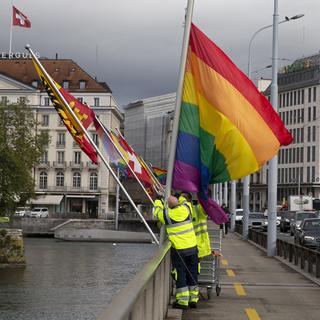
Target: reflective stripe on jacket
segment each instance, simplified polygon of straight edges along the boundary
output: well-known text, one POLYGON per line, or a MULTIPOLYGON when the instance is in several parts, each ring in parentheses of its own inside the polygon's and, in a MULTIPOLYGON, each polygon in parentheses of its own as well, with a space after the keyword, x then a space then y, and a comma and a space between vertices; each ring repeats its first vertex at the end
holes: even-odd
POLYGON ((198 257, 201 258, 205 256, 207 256, 211 254, 210 238, 209 237, 207 226, 207 215, 200 204, 193 206, 193 212, 192 210, 193 216, 193 223, 195 234, 196 234, 198 250, 198 257))

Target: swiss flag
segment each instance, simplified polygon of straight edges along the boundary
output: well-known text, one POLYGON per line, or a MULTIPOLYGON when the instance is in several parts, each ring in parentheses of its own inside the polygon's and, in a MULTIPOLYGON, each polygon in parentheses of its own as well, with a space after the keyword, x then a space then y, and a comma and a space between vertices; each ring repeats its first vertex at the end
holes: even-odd
POLYGON ((23 14, 23 13, 13 6, 13 18, 12 22, 13 24, 14 25, 22 27, 29 28, 31 27, 31 22, 26 15, 23 14))

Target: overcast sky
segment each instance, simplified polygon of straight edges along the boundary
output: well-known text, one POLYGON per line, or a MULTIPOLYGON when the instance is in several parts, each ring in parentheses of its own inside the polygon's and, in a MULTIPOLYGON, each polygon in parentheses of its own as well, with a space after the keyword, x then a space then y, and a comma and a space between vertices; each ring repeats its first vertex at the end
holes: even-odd
MULTIPOLYGON (((184 14, 187 0, 40 0, 14 0, 13 4, 31 19, 32 29, 13 27, 13 51, 24 51, 24 45, 29 42, 33 50, 48 58, 54 58, 56 53, 62 58, 71 58, 92 76, 108 83, 121 107, 136 100, 176 91, 182 42, 184 14)), ((274 0, 195 0, 195 4, 193 21, 201 29, 246 73, 248 58, 248 46, 251 36, 261 27, 272 24, 274 0)), ((297 58, 320 52, 320 0, 279 0, 279 16, 281 21, 285 16, 289 17, 302 13, 306 15, 301 19, 282 24, 279 29, 279 57, 291 61, 280 61, 279 65, 287 64, 297 58)), ((272 28, 260 33, 255 39, 252 46, 252 70, 263 68, 271 63, 272 28)), ((11 0, 0 0, 1 7, 0 14, 1 28, 0 34, 1 52, 7 52, 9 47, 9 36, 11 12, 11 0)), ((252 74, 254 78, 270 77, 271 69, 252 74)))

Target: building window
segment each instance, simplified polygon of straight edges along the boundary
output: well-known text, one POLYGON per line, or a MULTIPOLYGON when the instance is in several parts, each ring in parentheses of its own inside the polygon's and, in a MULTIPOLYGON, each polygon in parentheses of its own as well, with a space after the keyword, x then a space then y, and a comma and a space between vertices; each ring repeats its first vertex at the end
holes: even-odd
POLYGON ((297 97, 297 103, 299 106, 300 102, 300 90, 298 90, 297 97))
POLYGON ((291 90, 290 95, 290 106, 294 105, 293 104, 293 93, 291 90))
POLYGON ((100 99, 98 98, 94 98, 94 106, 97 107, 99 106, 100 99))
POLYGON ((44 190, 48 189, 47 188, 47 173, 45 172, 41 172, 39 176, 39 189, 44 190))
POLYGON ((84 80, 80 80, 79 83, 79 88, 81 89, 85 89, 86 87, 86 81, 84 80))
POLYGON ((312 182, 315 182, 315 168, 316 167, 312 166, 312 171, 311 176, 312 182))
POLYGON ((307 141, 310 142, 311 140, 311 127, 308 127, 307 141))
POLYGON ((49 163, 48 162, 48 151, 43 151, 45 152, 41 155, 40 162, 40 163, 45 164, 49 163))
POLYGON ((44 126, 49 126, 49 115, 42 115, 42 120, 41 125, 44 126))
POLYGON ((1 105, 7 105, 8 101, 8 98, 6 96, 2 96, 1 99, 1 105))
POLYGON ((57 160, 58 164, 63 164, 64 162, 64 155, 65 155, 64 151, 58 151, 57 154, 57 160))
POLYGON ((313 126, 312 129, 312 141, 315 142, 316 140, 316 126, 313 126))
POLYGON ((308 88, 308 101, 310 104, 311 100, 312 88, 308 88))
POLYGON ((297 103, 297 93, 298 92, 294 91, 294 105, 298 104, 297 103))
POLYGON ((316 114, 316 106, 314 106, 313 109, 313 120, 316 120, 317 115, 316 114))
POLYGON ((73 175, 73 187, 76 188, 80 188, 81 186, 81 174, 79 172, 75 172, 73 175))
POLYGON ((315 162, 316 158, 315 160, 315 146, 312 146, 312 160, 311 161, 315 162))
POLYGON ((64 147, 65 145, 65 133, 61 132, 58 132, 57 135, 57 147, 64 147))
POLYGON ((18 102, 18 103, 23 105, 26 104, 26 97, 19 97, 18 102))
POLYGON ((310 167, 307 167, 307 182, 310 182, 310 167))
POLYGON ((94 143, 95 143, 98 148, 99 144, 99 141, 98 134, 94 134, 96 133, 92 134, 92 139, 94 143))
POLYGON ((311 148, 309 145, 307 148, 307 162, 310 162, 311 152, 311 148))
POLYGON ((63 187, 64 185, 64 173, 62 172, 58 172, 56 176, 56 186, 59 187, 63 187))
POLYGON ((301 104, 304 104, 304 89, 302 89, 301 92, 301 104))
POLYGON ((313 102, 317 101, 316 100, 316 87, 313 87, 313 102))
POLYGON ((63 88, 65 89, 69 89, 69 81, 67 80, 63 80, 62 85, 63 88))
POLYGON ((93 191, 98 189, 98 177, 96 173, 91 173, 90 176, 90 190, 92 190, 93 191))
POLYGON ((81 162, 81 152, 77 151, 75 151, 74 154, 74 163, 76 164, 80 164, 81 162))
POLYGON ((45 106, 49 106, 50 102, 50 101, 49 97, 44 97, 44 104, 45 106))

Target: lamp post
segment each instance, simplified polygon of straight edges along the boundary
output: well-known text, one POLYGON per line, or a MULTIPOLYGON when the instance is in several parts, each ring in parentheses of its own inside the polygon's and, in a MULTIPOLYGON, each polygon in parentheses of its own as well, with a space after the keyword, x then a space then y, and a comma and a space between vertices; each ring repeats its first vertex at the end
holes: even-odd
MULTIPOLYGON (((273 43, 272 66, 272 78, 273 80, 271 86, 271 103, 276 110, 277 106, 277 98, 278 92, 277 88, 278 50, 278 25, 289 21, 298 19, 303 17, 305 14, 299 14, 290 18, 286 16, 284 20, 279 21, 278 8, 278 0, 274 0, 274 7, 273 24, 265 26, 257 30, 252 36, 249 42, 248 67, 247 75, 250 80, 251 78, 251 48, 253 41, 257 34, 266 29, 273 27, 273 43)), ((268 201, 268 225, 270 227, 269 214, 269 202, 275 204, 272 204, 272 209, 274 206, 274 215, 272 212, 271 217, 274 221, 275 228, 271 227, 271 228, 268 227, 268 248, 269 246, 269 229, 273 230, 272 233, 273 235, 275 231, 275 235, 272 236, 272 243, 275 244, 276 238, 276 191, 277 186, 276 181, 277 177, 276 175, 277 167, 277 163, 272 163, 278 160, 275 156, 269 163, 269 168, 268 201), (272 194, 274 193, 275 195, 275 200, 272 194), (271 166, 275 167, 275 170, 273 167, 271 170, 271 166), (272 178, 270 177, 272 172, 272 178)), ((248 237, 249 211, 249 194, 250 176, 243 177, 243 235, 242 237, 245 241, 248 237)), ((275 254, 275 250, 273 255, 275 254)), ((269 256, 269 250, 268 253, 269 256)))

